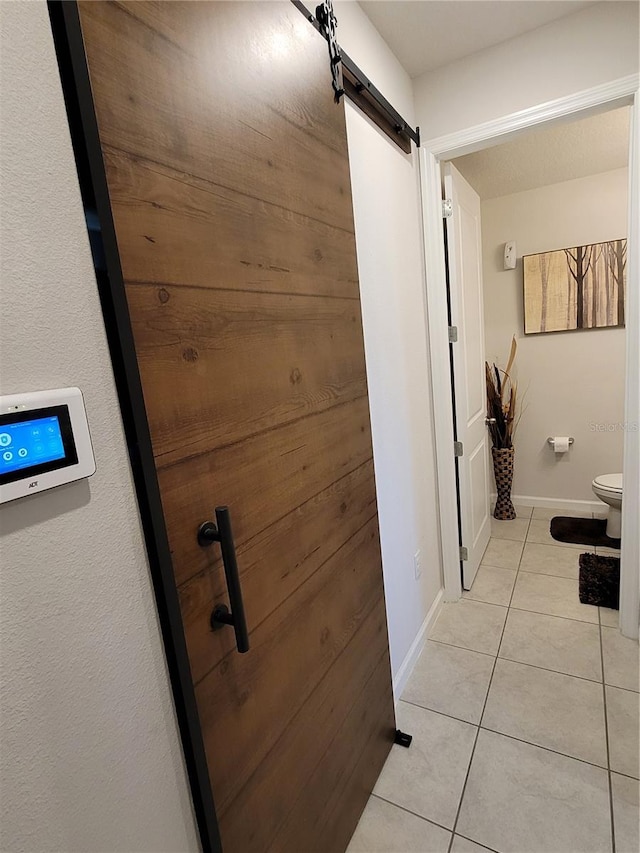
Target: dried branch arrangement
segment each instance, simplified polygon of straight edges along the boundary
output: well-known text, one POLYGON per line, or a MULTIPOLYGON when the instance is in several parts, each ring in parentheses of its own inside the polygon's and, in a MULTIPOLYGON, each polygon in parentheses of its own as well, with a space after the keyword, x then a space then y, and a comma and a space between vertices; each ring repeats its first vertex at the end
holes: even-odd
POLYGON ((513 381, 511 374, 517 350, 515 335, 512 340, 510 353, 506 369, 502 371, 494 362, 491 366, 485 361, 487 393, 487 410, 488 426, 494 448, 512 448, 513 440, 519 418, 516 417, 518 399, 517 394, 517 382, 513 381))

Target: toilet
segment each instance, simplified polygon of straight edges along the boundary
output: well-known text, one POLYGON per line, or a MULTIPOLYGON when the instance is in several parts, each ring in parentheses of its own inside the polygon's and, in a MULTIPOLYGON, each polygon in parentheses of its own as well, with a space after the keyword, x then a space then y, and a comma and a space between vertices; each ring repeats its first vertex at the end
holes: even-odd
POLYGON ((621 512, 623 485, 623 477, 622 473, 599 475, 592 481, 592 489, 596 496, 605 503, 609 505, 606 532, 608 537, 619 539, 621 535, 621 512))

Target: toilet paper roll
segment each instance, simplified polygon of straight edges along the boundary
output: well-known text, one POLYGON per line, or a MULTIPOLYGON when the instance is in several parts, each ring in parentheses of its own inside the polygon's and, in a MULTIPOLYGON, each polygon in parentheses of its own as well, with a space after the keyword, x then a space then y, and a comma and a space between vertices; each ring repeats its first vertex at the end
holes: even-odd
POLYGON ((553 436, 553 448, 556 453, 564 453, 569 450, 570 442, 570 438, 567 436, 553 436))

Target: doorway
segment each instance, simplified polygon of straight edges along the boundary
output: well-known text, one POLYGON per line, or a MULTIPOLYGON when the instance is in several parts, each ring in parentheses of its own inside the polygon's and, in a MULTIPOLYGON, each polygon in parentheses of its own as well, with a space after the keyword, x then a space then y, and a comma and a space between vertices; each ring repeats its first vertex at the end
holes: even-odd
MULTIPOLYGON (((459 460, 464 554, 463 587, 469 590, 488 542, 489 530, 481 537, 483 523, 497 539, 522 540, 523 525, 519 519, 505 520, 514 511, 500 504, 489 526, 489 514, 496 499, 492 454, 510 459, 514 452, 486 447, 515 446, 515 475, 511 491, 518 510, 535 506, 536 527, 549 508, 558 516, 583 515, 606 509, 593 493, 590 483, 601 475, 622 471, 625 372, 624 289, 627 229, 629 108, 623 107, 577 121, 531 132, 517 139, 444 163, 450 288, 458 339, 453 345, 457 436, 465 449, 459 460), (507 437, 501 411, 491 412, 501 425, 487 428, 485 360, 505 404, 509 402, 511 387, 516 393, 514 419, 507 437), (555 452, 547 437, 565 433, 572 436, 568 452, 555 452), (503 249, 509 243, 515 248, 513 262, 506 264, 503 249), (512 367, 506 367, 514 338, 512 367), (576 279, 582 273, 579 301, 576 279), (623 272, 617 275, 619 255, 623 272)), ((493 543, 483 562, 496 567, 495 547, 493 543)), ((540 539, 549 540, 549 530, 539 531, 540 539)))
MULTIPOLYGON (((594 89, 576 96, 562 99, 540 107, 456 134, 426 142, 422 155, 424 202, 424 229, 427 260, 427 296, 432 368, 432 380, 437 416, 436 435, 446 600, 456 600, 462 593, 457 533, 457 513, 454 464, 451 450, 452 418, 449 406, 451 376, 448 363, 436 357, 448 344, 444 282, 445 273, 441 211, 441 163, 518 136, 528 129, 565 121, 618 106, 633 105, 638 80, 620 80, 618 85, 594 89)), ((633 567, 638 564, 638 542, 637 527, 633 522, 633 511, 637 509, 636 484, 630 482, 630 499, 626 502, 627 530, 622 556, 621 630, 629 636, 638 636, 638 579, 633 567)), ((629 273, 626 371, 627 369, 626 410, 633 413, 638 397, 629 378, 637 375, 635 353, 640 332, 634 288, 637 272, 632 260, 629 273)), ((625 436, 625 469, 637 470, 637 434, 627 432, 625 436)), ((633 188, 634 171, 637 167, 637 108, 632 110, 632 138, 630 160, 630 187, 633 188)), ((631 190, 629 231, 632 259, 636 250, 637 198, 631 190)))

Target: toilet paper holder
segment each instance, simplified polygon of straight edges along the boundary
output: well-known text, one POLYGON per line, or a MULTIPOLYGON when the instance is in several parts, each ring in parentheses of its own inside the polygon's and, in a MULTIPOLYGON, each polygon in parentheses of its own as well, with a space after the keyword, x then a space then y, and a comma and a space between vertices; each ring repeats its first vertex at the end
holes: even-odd
MULTIPOLYGON (((553 447, 555 441, 554 437, 549 436, 547 439, 547 443, 551 446, 553 447)), ((575 439, 573 437, 569 437, 569 441, 568 442, 570 446, 574 443, 575 439)))

